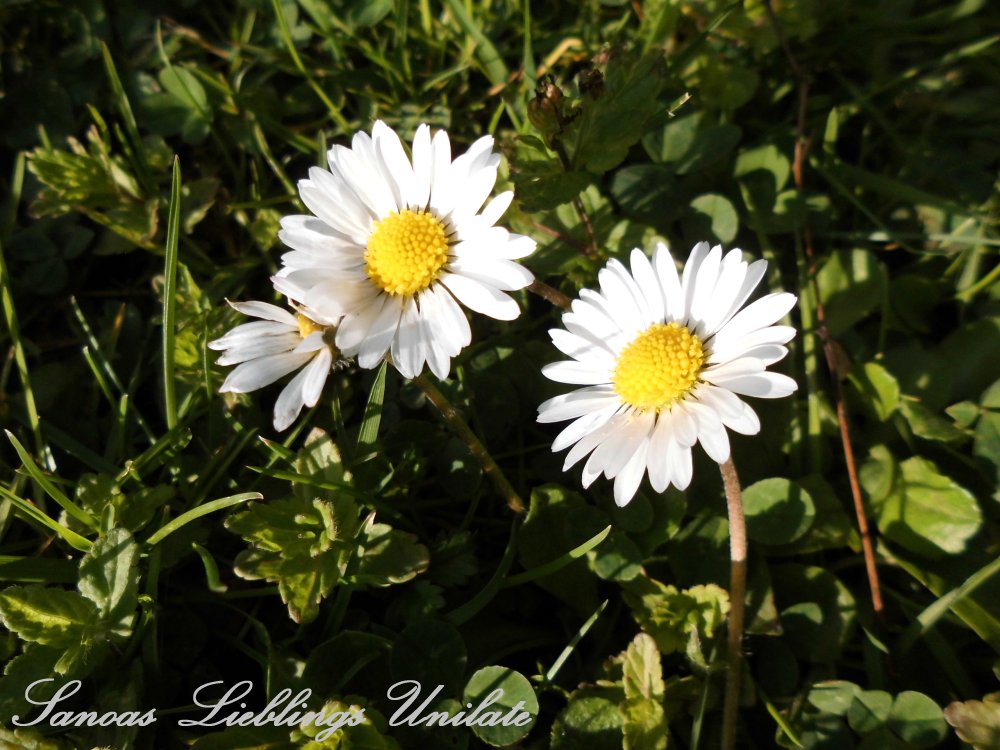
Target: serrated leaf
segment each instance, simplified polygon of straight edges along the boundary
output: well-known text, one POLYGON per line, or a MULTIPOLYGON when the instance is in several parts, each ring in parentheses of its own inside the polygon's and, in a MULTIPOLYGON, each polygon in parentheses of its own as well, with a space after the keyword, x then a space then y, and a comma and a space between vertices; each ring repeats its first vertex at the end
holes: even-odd
POLYGON ((645 633, 639 633, 628 647, 625 653, 623 665, 623 686, 627 699, 644 699, 661 700, 665 689, 663 680, 660 654, 653 638, 645 633))
POLYGON ((953 702, 944 709, 944 717, 962 741, 972 745, 977 750, 993 750, 1000 746, 1000 702, 971 700, 962 702, 953 702))
POLYGON ((699 585, 681 591, 644 575, 623 584, 624 598, 643 630, 654 639, 660 652, 666 654, 684 650, 693 633, 703 640, 708 638, 721 625, 729 611, 729 600, 727 592, 715 584, 699 585))
POLYGON ((79 591, 96 605, 101 617, 115 635, 124 638, 130 634, 138 601, 139 572, 138 567, 139 551, 130 534, 125 529, 113 529, 96 542, 80 563, 79 591))
POLYGON ((612 57, 605 70, 603 90, 593 96, 584 96, 580 106, 580 113, 567 129, 564 141, 576 144, 571 158, 574 169, 584 169, 595 174, 602 174, 621 163, 632 146, 639 141, 649 128, 652 120, 667 108, 657 99, 664 82, 664 68, 661 54, 653 53, 640 57, 629 53, 612 57))
POLYGON ((516 187, 516 196, 523 210, 528 213, 549 210, 575 199, 594 179, 589 173, 579 170, 566 170, 556 155, 550 151, 539 139, 531 136, 520 136, 517 141, 511 164, 511 177, 516 187))
POLYGON ((620 750, 622 743, 622 726, 624 719, 618 708, 618 703, 598 695, 576 694, 552 724, 551 735, 551 750, 620 750))
POLYGON ((98 609, 94 603, 78 592, 49 587, 36 586, 20 587, 14 586, 0 592, 0 618, 8 629, 14 632, 24 640, 56 647, 69 647, 86 639, 99 619, 98 609))
POLYGON ((622 726, 624 750, 667 750, 667 721, 664 709, 659 702, 645 698, 631 698, 619 708, 623 718, 622 726))
POLYGON ((379 586, 386 586, 410 580, 427 569, 430 561, 428 549, 417 541, 417 537, 412 534, 396 530, 385 524, 370 522, 364 530, 357 573, 351 578, 357 583, 379 586))

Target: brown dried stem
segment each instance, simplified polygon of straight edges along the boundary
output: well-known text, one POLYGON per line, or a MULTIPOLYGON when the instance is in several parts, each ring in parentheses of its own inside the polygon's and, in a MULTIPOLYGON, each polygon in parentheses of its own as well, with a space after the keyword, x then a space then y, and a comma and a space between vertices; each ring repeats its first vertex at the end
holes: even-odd
MULTIPOLYGON (((825 314, 817 282, 817 267, 811 227, 806 217, 803 227, 803 241, 807 264, 807 273, 816 308, 817 328, 831 380, 843 450, 871 593, 872 607, 879 622, 884 620, 884 607, 876 561, 873 534, 868 522, 866 510, 860 487, 840 373, 837 363, 835 343, 825 324, 825 314)), ((809 78, 792 53, 780 21, 774 11, 770 0, 764 0, 765 9, 775 30, 797 82, 798 96, 797 132, 794 159, 792 169, 794 182, 800 195, 804 195, 804 169, 812 143, 812 136, 806 134, 806 117, 809 88, 809 78)))
POLYGON ((524 502, 485 447, 472 430, 458 411, 435 385, 425 375, 421 374, 412 379, 440 412, 450 427, 465 444, 493 482, 500 495, 505 499, 509 508, 517 514, 523 514, 525 510, 524 502))

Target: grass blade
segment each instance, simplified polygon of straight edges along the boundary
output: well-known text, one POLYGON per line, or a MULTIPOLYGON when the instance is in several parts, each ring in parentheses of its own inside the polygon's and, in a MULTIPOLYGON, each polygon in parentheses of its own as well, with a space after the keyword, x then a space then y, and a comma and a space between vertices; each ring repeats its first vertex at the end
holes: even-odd
MULTIPOLYGON (((13 301, 11 280, 9 276, 3 250, 2 238, 0 241, 0 304, 11 339, 15 362, 24 394, 25 407, 37 454, 46 468, 52 470, 56 469, 54 458, 43 436, 20 333, 18 320, 13 301)), ((20 201, 20 195, 23 184, 25 161, 23 151, 17 157, 10 187, 12 211, 16 212, 16 207, 20 201)), ((12 230, 16 213, 6 218, 2 232, 6 235, 12 230)))
POLYGON ((89 540, 59 523, 30 502, 19 497, 0 484, 0 495, 8 499, 19 510, 25 515, 55 533, 75 549, 85 552, 89 551, 92 545, 89 540))
POLYGON ((256 492, 247 492, 212 501, 196 507, 189 510, 164 525, 148 538, 147 542, 149 546, 154 546, 173 533, 192 521, 216 511, 240 504, 250 500, 262 500, 263 496, 256 492))
POLYGON ((377 439, 384 401, 387 364, 384 360, 377 374, 371 390, 358 436, 357 451, 359 456, 363 456, 367 450, 371 450, 377 439))
POLYGON ((526 583, 551 574, 580 558, 603 542, 613 528, 609 525, 587 541, 555 559, 549 562, 518 574, 505 580, 502 586, 510 587, 526 583))
POLYGON ((166 239, 162 322, 163 328, 163 369, 164 405, 167 427, 172 430, 177 424, 177 410, 175 384, 175 362, 176 282, 178 262, 179 225, 181 201, 181 174, 179 160, 175 155, 173 165, 171 191, 166 239))
POLYGON ((51 481, 34 461, 29 453, 9 430, 4 430, 7 436, 22 462, 25 469, 46 494, 50 497, 75 519, 89 528, 97 530, 98 526, 97 521, 75 503, 67 496, 51 481))
POLYGON ((476 42, 475 53, 483 67, 485 73, 491 84, 497 86, 506 84, 509 76, 509 72, 498 50, 486 36, 468 13, 463 2, 459 0, 446 0, 445 4, 463 31, 476 42))

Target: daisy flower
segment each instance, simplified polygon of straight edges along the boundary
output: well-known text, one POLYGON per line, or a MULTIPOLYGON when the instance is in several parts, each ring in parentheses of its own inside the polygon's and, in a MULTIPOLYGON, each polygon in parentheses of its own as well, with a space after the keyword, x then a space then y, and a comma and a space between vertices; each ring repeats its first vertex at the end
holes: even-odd
POLYGON ((313 214, 284 217, 279 237, 291 250, 282 257, 283 267, 274 282, 279 291, 286 282, 305 289, 304 304, 331 318, 342 318, 335 337, 336 346, 366 369, 375 367, 387 354, 404 377, 415 377, 426 363, 440 379, 448 376, 451 361, 471 340, 470 327, 461 306, 500 320, 516 319, 520 306, 506 292, 522 289, 533 281, 532 273, 515 262, 534 251, 535 241, 495 225, 511 203, 513 192, 503 192, 484 205, 495 184, 500 156, 492 151, 493 137, 484 136, 453 161, 448 134, 441 129, 432 137, 428 125, 419 125, 413 140, 411 161, 394 131, 379 120, 370 133, 357 132, 350 148, 336 145, 328 152, 329 169, 311 168, 309 178, 299 182, 300 197, 313 214))
POLYGON ((276 430, 283 431, 291 425, 305 406, 312 407, 317 403, 329 373, 338 361, 338 353, 332 342, 336 322, 304 307, 297 306, 290 311, 269 303, 257 301, 228 303, 241 313, 261 320, 238 325, 220 338, 208 343, 208 348, 225 352, 216 362, 221 365, 238 365, 229 373, 219 392, 247 393, 267 386, 295 370, 301 370, 281 391, 274 406, 273 421, 276 430))
POLYGON ((723 464, 731 455, 727 429, 750 436, 760 431, 758 416, 739 396, 774 398, 790 395, 798 387, 790 377, 764 369, 787 355, 785 345, 796 333, 793 327, 773 325, 795 305, 796 296, 786 293, 769 294, 743 307, 765 273, 766 261, 745 262, 737 248, 723 256, 722 249, 698 243, 679 277, 673 258, 662 243, 655 250, 652 262, 638 248, 631 253, 631 272, 614 259, 599 274, 600 292, 585 289, 562 319, 565 328, 549 331, 555 346, 572 359, 547 365, 542 372, 556 382, 586 386, 542 403, 537 421, 545 423, 573 420, 555 439, 551 449, 558 451, 571 446, 564 465, 565 471, 589 454, 581 475, 587 488, 601 473, 614 480, 614 497, 619 507, 629 503, 647 471, 652 488, 660 493, 672 484, 684 490, 692 479, 692 447, 698 441, 713 460, 723 464))

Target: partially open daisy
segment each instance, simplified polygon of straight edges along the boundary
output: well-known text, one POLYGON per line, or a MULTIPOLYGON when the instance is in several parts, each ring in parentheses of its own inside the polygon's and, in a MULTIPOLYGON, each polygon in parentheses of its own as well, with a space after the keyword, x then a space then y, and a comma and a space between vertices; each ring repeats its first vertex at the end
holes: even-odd
POLYGON ((238 325, 220 338, 209 343, 208 348, 225 352, 216 362, 221 365, 239 365, 228 375, 219 392, 247 393, 267 386, 295 370, 301 370, 281 391, 274 406, 273 421, 276 430, 283 431, 291 425, 305 406, 312 407, 317 403, 331 368, 338 362, 339 355, 333 343, 336 322, 305 308, 296 308, 291 311, 261 301, 229 302, 239 312, 261 320, 238 325))
POLYGON ((447 377, 451 361, 471 340, 470 327, 460 305, 500 320, 511 320, 519 315, 518 303, 506 293, 530 285, 534 276, 515 261, 534 252, 535 242, 494 225, 511 203, 512 192, 501 193, 482 207, 494 187, 500 156, 492 151, 493 138, 485 135, 453 161, 447 132, 437 131, 432 140, 429 127, 421 124, 414 137, 411 162, 395 132, 381 121, 375 123, 371 135, 357 132, 350 147, 334 146, 328 153, 330 171, 314 167, 299 185, 302 200, 315 216, 290 216, 282 220, 281 240, 292 249, 281 258, 284 265, 274 284, 280 289, 284 279, 305 290, 304 303, 330 317, 344 317, 336 332, 336 345, 363 367, 373 368, 388 354, 403 376, 414 377, 422 371, 425 361, 438 377, 447 377))
POLYGON ((573 445, 564 464, 564 471, 589 454, 583 469, 583 485, 588 487, 601 472, 614 481, 614 495, 618 506, 629 503, 647 470, 652 488, 660 493, 672 484, 684 490, 692 479, 692 446, 699 441, 710 457, 721 464, 729 458, 730 446, 726 428, 750 436, 761 429, 756 413, 738 396, 781 397, 796 391, 796 383, 788 376, 764 370, 788 354, 784 345, 795 335, 793 327, 773 325, 793 307, 797 297, 788 293, 769 294, 743 308, 763 276, 767 261, 745 262, 736 248, 723 257, 721 247, 698 243, 679 277, 671 253, 661 244, 655 250, 652 262, 638 248, 631 253, 631 272, 614 259, 599 273, 600 292, 584 289, 562 320, 566 328, 549 331, 555 345, 572 360, 548 364, 542 372, 553 381, 587 386, 549 400, 540 405, 538 421, 545 423, 573 420, 556 438, 551 449, 558 451, 573 445))

